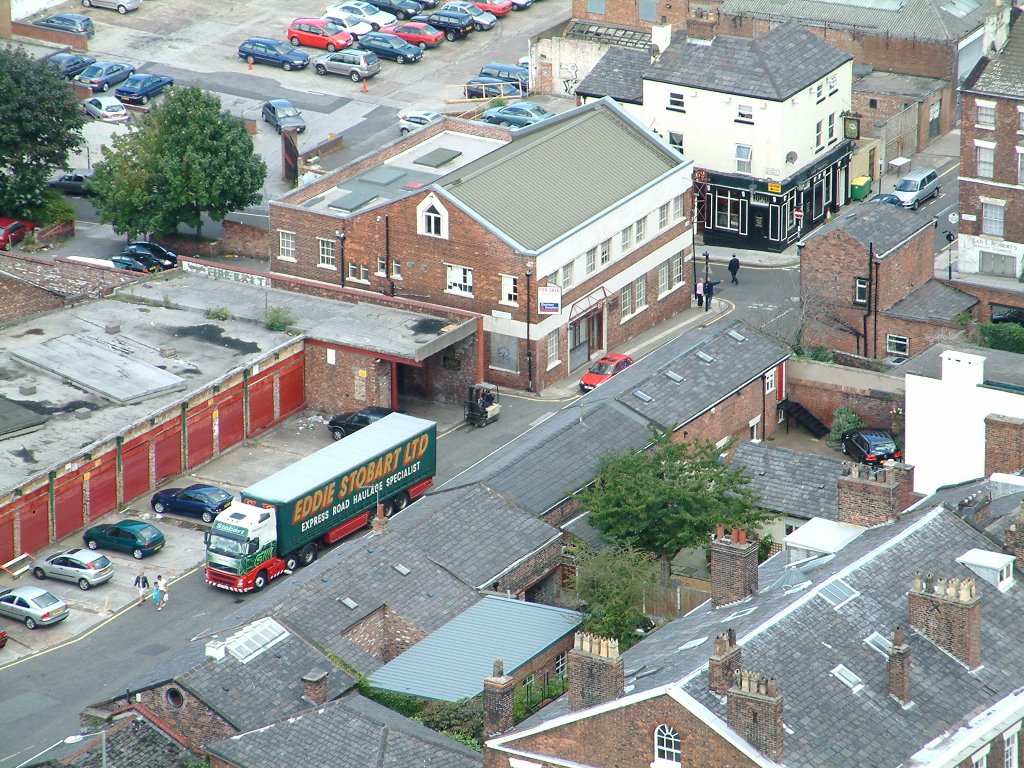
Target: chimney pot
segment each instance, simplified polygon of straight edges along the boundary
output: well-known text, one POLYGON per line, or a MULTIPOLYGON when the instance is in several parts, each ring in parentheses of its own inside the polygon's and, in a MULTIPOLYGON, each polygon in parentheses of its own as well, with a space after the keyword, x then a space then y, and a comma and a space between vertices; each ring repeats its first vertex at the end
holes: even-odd
POLYGON ((624 661, 618 653, 618 641, 584 633, 577 633, 574 648, 568 653, 568 709, 573 712, 615 700, 624 694, 624 661))
POLYGON ((716 539, 720 539, 724 538, 725 532, 725 528, 723 524, 718 524, 716 531, 716 539))
POLYGON ((737 684, 728 690, 727 713, 728 725, 765 756, 779 764, 783 761, 784 732, 783 717, 783 698, 776 679, 754 672, 742 671, 737 673, 737 684))
POLYGON ((514 725, 515 677, 504 675, 503 664, 503 659, 499 657, 494 659, 491 677, 485 678, 483 683, 484 697, 483 705, 484 713, 484 726, 485 736, 490 738, 510 729, 514 725))

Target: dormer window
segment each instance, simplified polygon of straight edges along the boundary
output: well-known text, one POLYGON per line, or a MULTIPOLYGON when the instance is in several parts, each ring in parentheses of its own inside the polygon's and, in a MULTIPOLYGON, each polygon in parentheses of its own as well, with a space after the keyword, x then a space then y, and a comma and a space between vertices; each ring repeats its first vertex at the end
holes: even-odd
POLYGON ((434 195, 429 195, 417 206, 417 234, 444 239, 448 239, 448 218, 446 209, 434 195))

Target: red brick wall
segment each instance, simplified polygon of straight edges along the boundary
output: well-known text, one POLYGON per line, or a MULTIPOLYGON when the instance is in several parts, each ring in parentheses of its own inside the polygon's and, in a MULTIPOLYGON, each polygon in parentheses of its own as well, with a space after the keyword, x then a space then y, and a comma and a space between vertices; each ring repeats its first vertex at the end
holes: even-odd
POLYGON ((427 635, 424 631, 386 605, 365 618, 344 634, 345 638, 354 643, 371 655, 385 663, 393 659, 427 635))
MULTIPOLYGON (((639 19, 639 4, 631 0, 605 0, 605 13, 599 14, 587 12, 587 0, 572 0, 572 18, 624 25, 650 31, 653 22, 639 19)), ((656 22, 663 18, 675 29, 684 29, 689 9, 689 2, 658 3, 656 22)))
POLYGON ((758 673, 742 672, 742 677, 750 683, 750 690, 733 687, 728 691, 728 725, 763 754, 779 764, 784 760, 783 699, 775 687, 775 682, 758 673))
POLYGON ((752 539, 747 542, 733 538, 716 538, 711 545, 710 569, 713 605, 717 607, 737 602, 758 592, 758 543, 752 539))
POLYGON ((561 557, 562 539, 554 540, 543 549, 517 565, 499 579, 494 591, 502 593, 510 593, 517 598, 523 598, 527 590, 532 587, 557 569, 561 563, 561 557))
POLYGON ((761 415, 761 421, 757 428, 757 439, 773 436, 778 428, 778 409, 777 391, 764 394, 764 378, 758 378, 745 386, 711 411, 705 412, 673 434, 673 440, 679 441, 699 438, 714 443, 731 436, 739 442, 751 439, 749 421, 761 415))
POLYGON ((911 626, 923 632, 936 644, 957 658, 969 668, 975 670, 981 663, 981 599, 975 599, 967 603, 962 603, 956 598, 948 598, 933 594, 927 594, 911 590, 908 594, 909 622, 911 626))
POLYGON ((883 469, 871 468, 857 464, 846 464, 847 473, 838 479, 838 489, 837 518, 839 522, 868 527, 891 522, 916 499, 913 493, 913 467, 902 465, 883 469))
POLYGON ((172 681, 153 688, 138 692, 139 702, 183 735, 188 741, 189 748, 200 751, 204 745, 236 734, 237 730, 184 687, 172 681), (172 688, 181 694, 182 703, 180 707, 173 706, 168 700, 168 693, 172 688))
MULTIPOLYGON (((878 137, 882 135, 881 127, 889 120, 915 102, 914 97, 854 90, 852 97, 852 111, 861 116, 861 136, 878 137)), ((916 138, 916 151, 921 151, 929 142, 930 104, 941 101, 939 135, 943 135, 955 126, 955 102, 949 99, 950 91, 946 88, 928 96, 921 100, 917 107, 918 128, 916 138)), ((904 149, 909 152, 912 147, 908 144, 904 149)))
POLYGON ((985 475, 989 476, 995 472, 1012 474, 1024 468, 1024 419, 1007 417, 993 414, 985 418, 986 427, 985 442, 986 450, 985 475))
POLYGON ((624 659, 620 656, 611 657, 574 648, 568 653, 567 662, 568 692, 568 710, 574 712, 615 700, 624 695, 624 659))
POLYGON ((884 313, 879 316, 877 325, 878 343, 877 359, 887 356, 887 334, 906 337, 909 341, 909 356, 917 355, 938 342, 964 338, 967 333, 966 327, 953 322, 935 319, 924 321, 899 318, 884 313))
POLYGON ((23 22, 11 22, 11 31, 14 35, 68 46, 78 51, 85 52, 89 50, 89 39, 83 35, 46 28, 23 22))
POLYGON ((815 379, 802 379, 791 374, 788 385, 788 398, 800 404, 826 425, 831 425, 834 411, 840 407, 852 409, 867 425, 889 429, 898 434, 902 432, 902 418, 899 414, 903 412, 905 404, 902 392, 890 392, 872 388, 830 383, 815 379))
POLYGON ((958 280, 951 281, 943 280, 944 283, 978 299, 979 303, 973 311, 978 322, 989 322, 991 318, 991 303, 1013 306, 1024 306, 1024 295, 1019 290, 1005 289, 996 286, 980 285, 958 280))
POLYGON ((268 261, 270 260, 270 240, 268 232, 265 228, 237 222, 226 219, 223 223, 222 235, 220 241, 220 252, 224 254, 231 254, 268 261))
POLYGON ((319 341, 307 340, 306 349, 305 380, 307 405, 311 408, 330 414, 348 410, 358 410, 370 405, 392 407, 391 396, 391 363, 375 357, 369 353, 319 341), (335 357, 334 365, 328 364, 328 355, 333 350, 335 357))

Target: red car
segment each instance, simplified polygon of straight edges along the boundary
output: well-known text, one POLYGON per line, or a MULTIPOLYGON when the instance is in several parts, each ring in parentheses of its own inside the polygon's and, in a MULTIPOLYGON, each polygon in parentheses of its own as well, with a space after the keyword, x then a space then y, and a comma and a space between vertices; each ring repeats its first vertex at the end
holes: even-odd
POLYGON ((596 362, 582 378, 579 382, 579 386, 582 391, 588 391, 603 383, 615 375, 633 364, 632 358, 628 355, 615 353, 607 355, 596 362))
POLYGON ((504 16, 510 13, 513 9, 513 3, 509 0, 472 0, 474 5, 485 11, 489 12, 498 17, 504 16))
POLYGON ((22 241, 27 234, 36 227, 32 222, 7 218, 0 218, 0 249, 7 251, 11 250, 12 246, 22 241))
POLYGON ((423 49, 436 47, 444 41, 446 34, 427 23, 410 21, 411 22, 402 22, 382 28, 381 31, 396 35, 410 44, 416 45, 423 49))
POLYGON ((320 48, 325 48, 330 53, 350 47, 353 43, 353 36, 348 32, 333 24, 327 20, 319 18, 299 18, 292 22, 287 33, 287 38, 292 45, 297 47, 301 45, 320 48))

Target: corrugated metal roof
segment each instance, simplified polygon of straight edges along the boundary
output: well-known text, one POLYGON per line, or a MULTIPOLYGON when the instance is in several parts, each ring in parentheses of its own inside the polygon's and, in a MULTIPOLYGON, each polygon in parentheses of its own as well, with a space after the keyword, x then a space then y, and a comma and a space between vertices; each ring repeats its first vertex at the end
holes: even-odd
POLYGON ((638 192, 641 188, 688 162, 625 116, 613 102, 601 100, 575 110, 564 119, 556 118, 513 134, 512 142, 438 181, 447 193, 526 249, 537 250, 638 192))
POLYGON ((582 615, 575 611, 491 595, 486 597, 369 676, 372 687, 444 701, 456 701, 479 694, 483 688, 483 680, 492 674, 494 658, 503 658, 505 673, 509 674, 560 639, 573 632, 582 621, 582 615))

